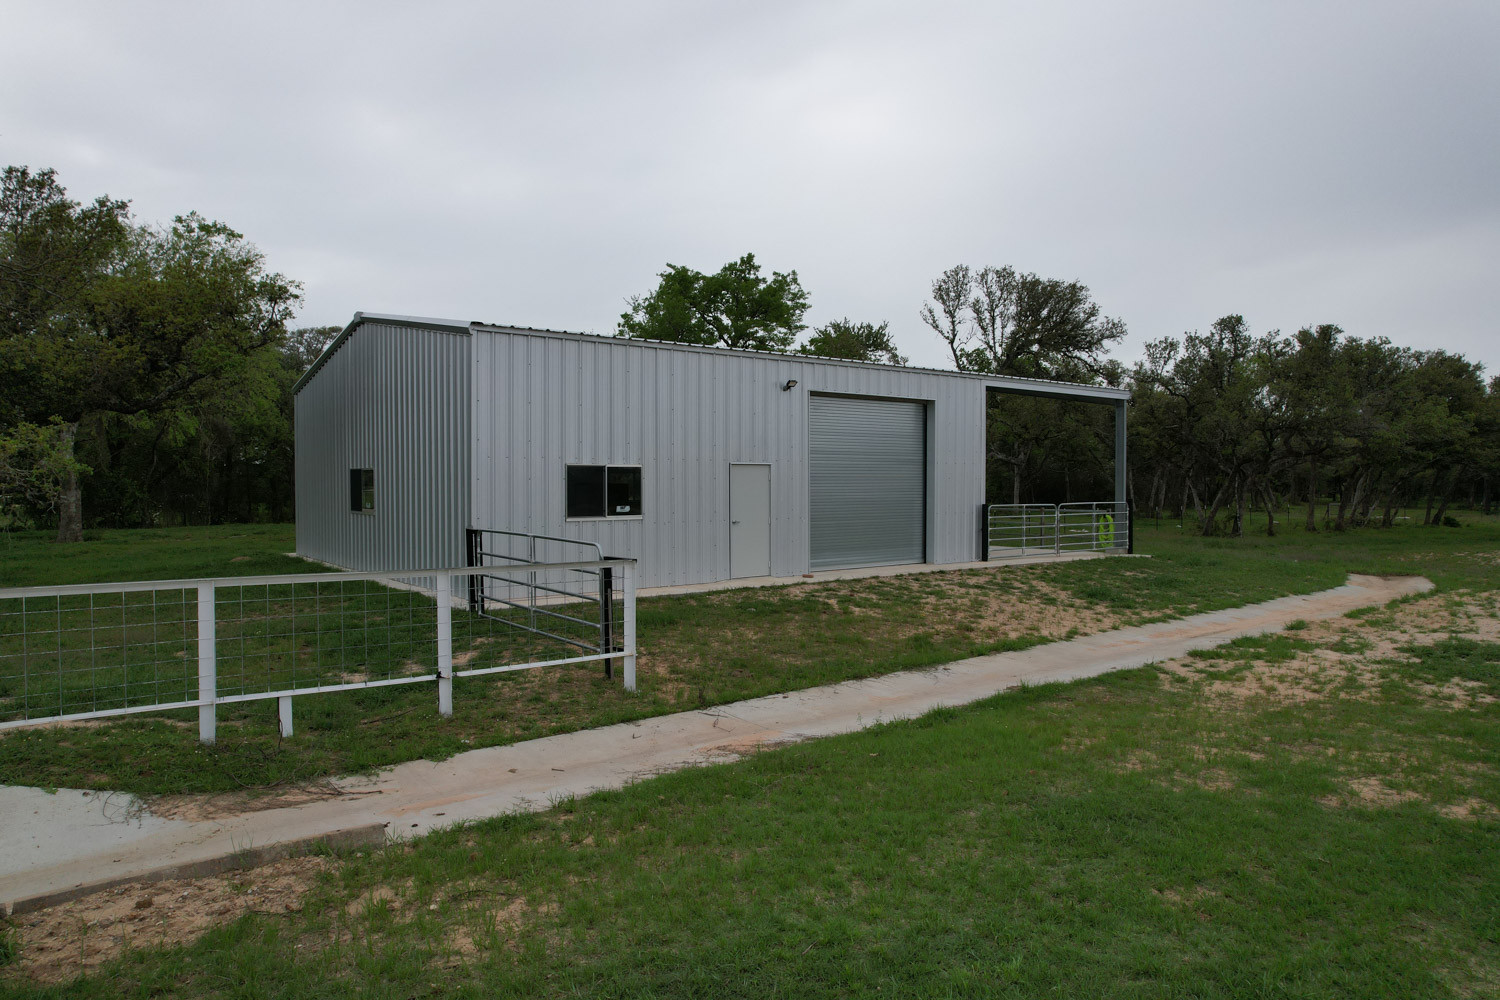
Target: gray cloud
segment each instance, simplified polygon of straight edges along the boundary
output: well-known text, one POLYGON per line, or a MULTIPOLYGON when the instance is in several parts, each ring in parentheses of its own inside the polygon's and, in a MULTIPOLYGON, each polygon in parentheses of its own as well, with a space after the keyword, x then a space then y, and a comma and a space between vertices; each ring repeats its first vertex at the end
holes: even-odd
POLYGON ((1493 3, 931 3, 919 5, 829 3, 517 5, 513 4, 5 5, 0 46, 0 160, 57 168, 75 196, 130 196, 140 217, 161 220, 193 208, 244 230, 277 268, 307 283, 302 323, 337 323, 359 308, 610 332, 627 296, 646 290, 667 260, 710 270, 750 249, 771 269, 797 269, 812 296, 811 318, 887 319, 917 363, 942 364, 940 345, 915 318, 932 277, 955 262, 1006 264, 1088 282, 1104 309, 1130 324, 1129 359, 1143 342, 1241 311, 1257 330, 1336 321, 1352 333, 1465 352, 1499 373, 1500 171, 1499 9, 1493 3))

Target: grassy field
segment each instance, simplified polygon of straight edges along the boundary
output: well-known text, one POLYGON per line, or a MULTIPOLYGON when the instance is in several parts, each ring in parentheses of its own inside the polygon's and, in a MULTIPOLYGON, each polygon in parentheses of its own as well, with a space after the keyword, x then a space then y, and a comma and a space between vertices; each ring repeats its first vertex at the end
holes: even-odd
MULTIPOLYGON (((455 681, 455 716, 441 720, 430 684, 301 697, 296 702, 297 736, 280 740, 271 701, 221 707, 218 744, 203 748, 192 739, 193 711, 133 717, 103 726, 19 730, 0 736, 0 783, 119 789, 148 795, 273 789, 418 758, 438 759, 469 749, 958 659, 1124 624, 1225 607, 1338 585, 1348 572, 1426 573, 1442 586, 1459 586, 1474 569, 1466 553, 1500 545, 1500 527, 1477 522, 1460 529, 1408 527, 1383 531, 1205 540, 1147 523, 1140 525, 1138 549, 1153 558, 1014 567, 648 599, 640 601, 640 692, 629 696, 595 664, 455 681)), ((6 585, 307 571, 307 564, 283 555, 294 545, 290 526, 226 526, 211 528, 105 532, 79 546, 58 546, 43 535, 9 535, 0 540, 6 585)), ((390 637, 400 623, 386 622, 373 640, 355 621, 341 640, 360 648, 314 648, 321 669, 370 677, 425 668, 424 658, 390 637)), ((493 634, 464 624, 460 614, 458 645, 493 634)), ((227 656, 221 671, 228 679, 236 661, 247 672, 262 660, 227 656)), ((178 658, 181 687, 190 671, 187 655, 178 658)), ((242 678, 245 685, 270 683, 263 673, 242 678)))
POLYGON ((1322 586, 1345 569, 1423 572, 1442 584, 1436 594, 1328 623, 1305 623, 1176 662, 1068 685, 1016 690, 978 705, 759 754, 743 762, 665 775, 625 789, 431 836, 414 845, 292 862, 222 884, 219 927, 151 946, 159 908, 206 890, 194 883, 159 889, 154 909, 122 901, 113 927, 72 909, 10 931, 18 958, 5 983, 19 996, 634 996, 1359 997, 1492 997, 1500 994, 1500 769, 1500 539, 1492 526, 1207 543, 1164 533, 1147 537, 1158 559, 1063 566, 1015 575, 1146 618, 1193 596, 1204 604, 1265 595, 1267 589, 1322 586), (94 968, 89 948, 126 926, 139 948, 94 968), (66 978, 86 965, 89 976, 51 987, 27 977, 66 978), (48 947, 56 962, 31 964, 48 947))
POLYGON ((60 585, 97 582, 198 578, 311 572, 319 568, 289 554, 296 548, 294 526, 287 524, 272 524, 132 530, 90 530, 82 543, 65 545, 55 543, 51 532, 0 532, 0 587, 60 585))

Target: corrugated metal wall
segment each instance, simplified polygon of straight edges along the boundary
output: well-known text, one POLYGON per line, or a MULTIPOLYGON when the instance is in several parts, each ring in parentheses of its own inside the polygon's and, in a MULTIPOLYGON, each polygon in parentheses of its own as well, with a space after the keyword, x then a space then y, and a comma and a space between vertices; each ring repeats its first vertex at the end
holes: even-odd
POLYGON ((348 338, 298 393, 295 404, 297 553, 351 569, 374 570, 462 565, 465 557, 464 531, 469 523, 470 444, 471 440, 470 336, 463 334, 365 322, 348 338), (349 510, 349 469, 372 468, 375 474, 375 512, 367 515, 349 510))
POLYGON ((638 557, 644 586, 729 579, 728 490, 730 463, 769 463, 772 468, 772 574, 791 577, 809 569, 808 394, 814 393, 894 397, 927 402, 929 415, 927 557, 933 563, 963 562, 978 558, 978 510, 983 501, 984 387, 981 381, 929 373, 679 348, 624 340, 476 328, 473 341, 474 439, 471 498, 476 526, 552 534, 600 542, 607 554, 638 557), (565 517, 564 490, 566 464, 642 465, 645 517, 635 520, 570 521, 565 517), (791 392, 781 388, 789 378, 799 382, 791 392))

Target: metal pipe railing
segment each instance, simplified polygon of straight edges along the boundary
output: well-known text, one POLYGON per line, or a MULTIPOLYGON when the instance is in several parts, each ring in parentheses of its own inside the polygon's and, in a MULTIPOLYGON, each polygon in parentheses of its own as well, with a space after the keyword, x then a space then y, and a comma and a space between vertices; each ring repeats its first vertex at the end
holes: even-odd
MULTIPOLYGON (((539 546, 566 545, 593 551, 599 558, 603 558, 601 545, 591 541, 502 529, 468 529, 468 557, 471 565, 504 572, 491 572, 472 580, 469 592, 470 607, 474 613, 488 616, 488 609, 497 604, 525 612, 525 624, 500 616, 489 616, 510 626, 562 641, 603 654, 614 650, 614 613, 610 569, 580 571, 597 579, 597 583, 588 585, 589 593, 537 582, 535 573, 528 573, 524 581, 509 575, 522 568, 516 564, 537 563, 539 546), (589 642, 579 637, 566 638, 541 626, 537 615, 562 619, 589 627, 592 637, 589 642), (548 610, 542 605, 575 602, 594 603, 598 613, 590 621, 548 610), (527 592, 524 600, 501 600, 490 595, 487 580, 523 586, 527 592), (497 550, 498 545, 525 548, 525 556, 497 550)), ((604 659, 606 677, 613 677, 614 658, 604 659)))
POLYGON ((1030 504, 988 505, 983 509, 984 537, 984 557, 989 560, 998 550, 1026 555, 1048 552, 1056 554, 1072 551, 1111 551, 1131 548, 1129 504, 1110 501, 1058 504, 1030 504))

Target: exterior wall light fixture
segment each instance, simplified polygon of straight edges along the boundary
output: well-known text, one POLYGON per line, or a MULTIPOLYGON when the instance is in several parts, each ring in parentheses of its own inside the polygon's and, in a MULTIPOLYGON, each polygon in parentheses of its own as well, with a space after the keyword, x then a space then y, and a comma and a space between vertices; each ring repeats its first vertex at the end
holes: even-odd
POLYGON ((789 391, 798 385, 798 381, 795 379, 789 379, 782 387, 782 391, 789 391))

